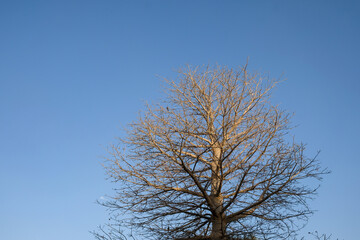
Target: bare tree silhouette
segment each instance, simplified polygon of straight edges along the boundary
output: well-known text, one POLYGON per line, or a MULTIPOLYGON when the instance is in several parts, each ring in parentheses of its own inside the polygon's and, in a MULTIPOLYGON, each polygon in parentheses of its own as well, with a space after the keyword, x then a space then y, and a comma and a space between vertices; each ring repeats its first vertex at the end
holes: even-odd
POLYGON ((119 144, 112 147, 105 166, 107 173, 113 181, 118 182, 116 196, 103 204, 111 209, 132 213, 132 219, 127 223, 144 230, 155 239, 232 239, 249 236, 253 239, 288 238, 299 226, 295 223, 303 222, 312 212, 306 201, 313 196, 317 189, 308 186, 308 179, 320 179, 327 171, 321 168, 316 158, 309 158, 304 155, 305 146, 289 140, 288 133, 290 129, 289 114, 270 103, 271 91, 277 83, 265 76, 249 73, 246 66, 238 69, 216 66, 214 67, 188 67, 180 71, 177 80, 168 80, 167 96, 161 104, 148 107, 146 112, 135 122, 129 125, 126 138, 120 139, 119 144))

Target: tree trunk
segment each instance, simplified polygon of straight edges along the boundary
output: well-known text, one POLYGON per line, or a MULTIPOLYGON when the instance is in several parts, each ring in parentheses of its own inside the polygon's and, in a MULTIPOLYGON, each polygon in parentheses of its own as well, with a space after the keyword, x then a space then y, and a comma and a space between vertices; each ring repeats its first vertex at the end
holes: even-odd
POLYGON ((221 193, 221 178, 220 163, 221 151, 219 147, 215 147, 213 151, 214 155, 214 159, 212 167, 211 188, 211 199, 214 205, 215 209, 213 216, 212 223, 212 231, 210 236, 212 240, 220 240, 225 239, 226 232, 226 228, 225 215, 222 211, 223 209, 223 197, 221 193))
POLYGON ((226 233, 226 229, 225 214, 223 213, 221 213, 223 200, 222 196, 221 196, 213 198, 214 203, 219 207, 216 210, 212 220, 212 229, 211 236, 210 236, 212 240, 221 240, 225 239, 226 233))

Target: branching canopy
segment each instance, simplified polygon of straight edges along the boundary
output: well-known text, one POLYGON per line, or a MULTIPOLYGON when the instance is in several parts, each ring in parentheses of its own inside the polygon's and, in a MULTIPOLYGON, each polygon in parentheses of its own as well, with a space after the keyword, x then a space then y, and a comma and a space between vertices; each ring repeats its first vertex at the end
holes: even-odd
POLYGON ((295 220, 306 219, 311 212, 307 204, 307 199, 314 195, 316 189, 307 187, 304 181, 310 178, 318 179, 326 172, 320 168, 315 158, 307 158, 304 154, 304 145, 288 141, 289 115, 270 103, 269 99, 271 91, 276 83, 261 75, 248 73, 246 66, 238 70, 217 66, 215 67, 189 67, 179 72, 177 80, 168 80, 167 98, 159 105, 149 106, 136 122, 130 125, 125 139, 120 139, 119 145, 113 146, 106 168, 108 175, 114 180, 119 182, 116 196, 104 205, 109 207, 133 213, 130 224, 145 230, 157 239, 195 238, 201 236, 213 239, 224 239, 234 236, 245 236, 249 234, 264 239, 288 237, 294 229, 295 220))

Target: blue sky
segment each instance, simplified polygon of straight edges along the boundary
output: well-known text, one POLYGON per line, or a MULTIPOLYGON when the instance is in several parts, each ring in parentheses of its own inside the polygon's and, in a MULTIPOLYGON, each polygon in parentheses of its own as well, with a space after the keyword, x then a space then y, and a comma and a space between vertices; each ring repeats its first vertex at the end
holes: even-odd
POLYGON ((288 79, 274 92, 274 102, 294 113, 293 124, 298 126, 292 133, 297 140, 307 143, 309 156, 321 149, 319 160, 333 172, 323 180, 317 199, 310 204, 317 210, 304 232, 317 230, 347 240, 357 239, 360 220, 360 174, 359 142, 360 130, 360 65, 360 4, 356 1, 131 1, 120 0, 94 1, 37 1, 4 0, 0 5, 0 227, 0 238, 5 240, 35 240, 92 239, 89 231, 106 222, 107 212, 94 202, 102 196, 112 194, 113 185, 107 181, 100 163, 106 154, 106 147, 122 134, 121 129, 136 118, 145 101, 155 101, 161 94, 159 76, 175 77, 174 70, 186 64, 222 64, 234 67, 244 64, 249 56, 249 68, 263 72, 269 72, 271 77, 288 79))

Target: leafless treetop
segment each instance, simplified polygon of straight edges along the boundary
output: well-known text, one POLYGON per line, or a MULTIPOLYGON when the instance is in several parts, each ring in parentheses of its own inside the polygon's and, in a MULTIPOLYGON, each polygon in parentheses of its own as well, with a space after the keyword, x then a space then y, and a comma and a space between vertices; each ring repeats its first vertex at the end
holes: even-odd
POLYGON ((254 236, 264 239, 289 237, 296 227, 295 223, 307 218, 311 211, 308 207, 307 199, 314 195, 316 189, 308 187, 303 180, 311 178, 319 179, 326 172, 320 168, 315 158, 307 158, 304 154, 304 145, 293 143, 287 136, 289 129, 289 115, 268 101, 276 82, 257 74, 248 73, 246 66, 238 69, 218 66, 214 67, 189 67, 181 70, 176 80, 168 80, 167 97, 158 105, 148 107, 146 112, 140 116, 138 120, 130 125, 125 139, 121 139, 119 144, 112 147, 111 155, 106 166, 107 174, 114 180, 119 182, 116 196, 104 205, 111 208, 133 213, 130 225, 144 229, 157 239, 195 238, 200 236, 212 239, 226 239, 237 236, 254 236))

